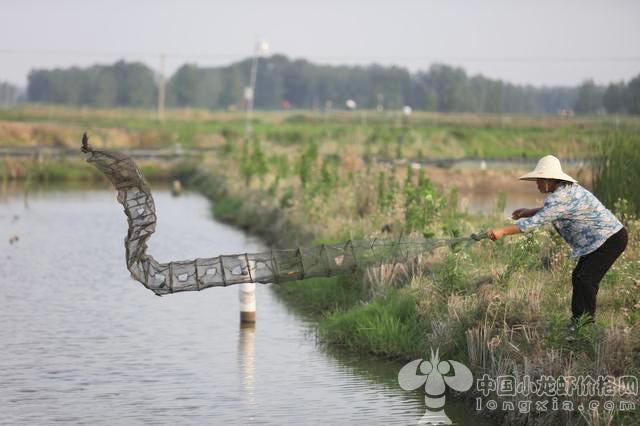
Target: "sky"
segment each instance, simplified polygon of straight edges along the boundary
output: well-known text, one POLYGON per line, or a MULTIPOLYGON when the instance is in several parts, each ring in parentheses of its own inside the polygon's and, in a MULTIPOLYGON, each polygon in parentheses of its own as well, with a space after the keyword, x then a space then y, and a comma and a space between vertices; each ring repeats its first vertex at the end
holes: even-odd
POLYGON ((158 71, 162 68, 160 56, 165 55, 164 70, 169 75, 186 62, 203 66, 224 65, 251 55, 258 40, 266 40, 270 52, 327 64, 367 65, 372 63, 408 67, 411 71, 426 70, 433 62, 462 66, 468 72, 519 84, 547 85, 577 85, 590 77, 600 84, 629 79, 640 73, 640 0, 437 0, 230 0, 224 1, 206 0, 56 0, 0 0, 0 79, 25 87, 30 69, 108 64, 120 59, 141 61, 158 71))

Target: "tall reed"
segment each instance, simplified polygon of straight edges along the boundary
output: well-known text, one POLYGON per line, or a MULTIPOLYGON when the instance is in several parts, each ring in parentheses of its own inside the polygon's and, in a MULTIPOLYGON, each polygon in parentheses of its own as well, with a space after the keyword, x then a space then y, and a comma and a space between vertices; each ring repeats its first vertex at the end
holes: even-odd
POLYGON ((636 214, 640 214, 640 192, 638 188, 640 184, 640 133, 619 130, 608 134, 598 146, 597 156, 593 164, 593 179, 594 191, 598 197, 609 209, 620 199, 625 199, 630 203, 636 214))

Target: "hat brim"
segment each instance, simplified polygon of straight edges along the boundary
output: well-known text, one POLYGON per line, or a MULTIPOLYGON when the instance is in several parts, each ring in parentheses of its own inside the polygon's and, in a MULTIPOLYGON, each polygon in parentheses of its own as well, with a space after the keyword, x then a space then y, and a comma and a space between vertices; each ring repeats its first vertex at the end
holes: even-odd
POLYGON ((553 179, 567 181, 573 183, 579 182, 572 177, 563 172, 557 173, 550 173, 538 172, 534 171, 521 176, 517 179, 522 180, 532 181, 538 179, 553 179))

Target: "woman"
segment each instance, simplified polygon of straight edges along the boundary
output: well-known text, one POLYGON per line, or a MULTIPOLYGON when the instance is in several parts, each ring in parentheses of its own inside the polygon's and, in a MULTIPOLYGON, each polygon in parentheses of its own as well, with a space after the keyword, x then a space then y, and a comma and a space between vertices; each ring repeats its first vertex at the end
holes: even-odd
POLYGON ((576 180, 562 171, 560 162, 556 157, 549 155, 542 158, 533 171, 520 177, 521 180, 535 180, 540 192, 547 194, 543 207, 532 209, 516 209, 511 217, 518 220, 515 225, 489 230, 488 235, 494 241, 500 240, 503 236, 526 232, 550 222, 571 248, 571 256, 579 260, 572 274, 573 291, 571 304, 573 325, 581 316, 586 315, 585 322, 592 322, 596 312, 596 300, 599 284, 608 270, 625 249, 627 244, 627 231, 620 222, 595 196, 578 184, 576 180))

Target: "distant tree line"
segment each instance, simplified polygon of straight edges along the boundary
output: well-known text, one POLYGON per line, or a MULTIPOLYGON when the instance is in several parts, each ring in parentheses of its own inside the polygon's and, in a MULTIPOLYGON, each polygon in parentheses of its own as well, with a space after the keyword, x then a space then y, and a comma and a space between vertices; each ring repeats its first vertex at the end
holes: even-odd
MULTIPOLYGON (((613 83, 605 87, 588 80, 578 87, 540 87, 516 85, 478 75, 470 76, 461 68, 444 65, 433 65, 426 71, 410 73, 407 69, 395 66, 331 66, 314 64, 304 60, 290 60, 281 54, 259 59, 255 98, 255 108, 267 110, 286 108, 321 109, 327 108, 344 109, 346 99, 353 99, 359 108, 374 108, 397 109, 407 105, 417 110, 448 112, 555 114, 562 110, 571 110, 577 113, 617 113, 640 114, 640 75, 627 82, 613 83)), ((152 70, 143 64, 120 61, 112 65, 96 65, 91 67, 32 71, 28 78, 27 101, 94 106, 150 107, 158 101, 158 79, 152 70)), ((168 107, 192 107, 216 110, 243 107, 244 89, 250 80, 251 58, 225 66, 207 68, 187 63, 179 68, 167 82, 166 99, 168 107)))
POLYGON ((153 71, 144 64, 119 61, 112 65, 97 65, 87 68, 74 67, 67 69, 42 70, 34 70, 28 75, 27 98, 29 102, 42 102, 72 105, 80 105, 104 107, 120 106, 127 107, 149 107, 156 104, 157 96, 157 85, 153 71))

